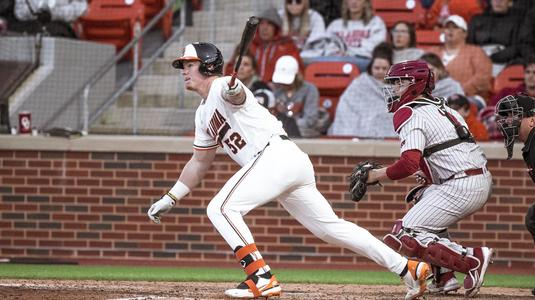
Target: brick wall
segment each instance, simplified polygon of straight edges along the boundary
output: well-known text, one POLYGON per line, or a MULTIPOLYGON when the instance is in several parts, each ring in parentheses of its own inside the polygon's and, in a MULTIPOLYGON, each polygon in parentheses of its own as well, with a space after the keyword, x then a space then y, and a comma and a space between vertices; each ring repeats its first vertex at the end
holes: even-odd
MULTIPOLYGON (((179 262, 200 261, 235 262, 230 249, 212 226, 204 211, 210 198, 239 167, 223 155, 218 155, 212 168, 201 185, 185 198, 165 217, 162 225, 152 224, 145 214, 153 199, 158 199, 175 181, 191 153, 125 152, 7 149, 0 144, 0 257, 19 257, 94 260, 100 259, 179 262)), ((495 186, 492 198, 484 209, 451 228, 453 238, 467 245, 485 244, 496 249, 496 263, 506 266, 535 267, 535 254, 533 241, 522 223, 528 205, 535 202, 535 187, 525 173, 522 161, 517 159, 510 161, 491 159, 488 165, 494 177, 495 186)), ((388 232, 394 220, 402 217, 408 206, 403 202, 404 196, 413 183, 412 179, 386 184, 381 188, 372 188, 368 199, 355 204, 348 199, 346 177, 355 163, 368 157, 315 155, 310 156, 315 166, 319 189, 331 203, 339 216, 363 226, 379 237, 388 232)), ((280 205, 273 202, 251 212, 246 218, 261 250, 270 262, 300 264, 338 264, 350 265, 368 261, 361 256, 349 255, 349 251, 323 243, 290 217, 280 205)), ((395 157, 374 157, 385 163, 392 163, 395 157)))

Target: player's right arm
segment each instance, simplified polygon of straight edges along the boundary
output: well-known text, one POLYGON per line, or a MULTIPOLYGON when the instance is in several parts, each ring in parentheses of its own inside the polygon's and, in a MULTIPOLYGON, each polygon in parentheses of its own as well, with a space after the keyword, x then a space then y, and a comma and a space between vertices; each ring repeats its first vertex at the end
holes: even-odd
POLYGON ((194 149, 192 156, 183 169, 178 180, 172 188, 159 200, 152 205, 148 211, 148 215, 151 220, 156 223, 160 223, 161 215, 170 211, 180 199, 187 195, 193 187, 197 186, 204 177, 214 160, 217 148, 201 150, 194 149))
POLYGON ((216 152, 217 147, 213 149, 201 150, 194 149, 193 155, 189 161, 186 164, 179 177, 179 181, 183 183, 190 189, 198 185, 203 178, 213 162, 216 152))

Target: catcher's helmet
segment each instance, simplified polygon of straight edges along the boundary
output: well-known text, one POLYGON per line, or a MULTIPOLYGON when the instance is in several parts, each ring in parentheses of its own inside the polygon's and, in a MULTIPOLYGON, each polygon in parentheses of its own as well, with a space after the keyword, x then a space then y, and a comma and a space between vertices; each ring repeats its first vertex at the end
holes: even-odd
POLYGON ((210 43, 204 42, 197 42, 186 45, 183 52, 181 56, 173 61, 172 66, 178 69, 183 69, 183 61, 194 60, 201 62, 199 69, 201 73, 207 76, 216 75, 222 75, 224 62, 223 57, 219 49, 214 45, 210 43))
POLYGON ((411 61, 405 61, 392 65, 385 76, 385 81, 387 85, 384 89, 384 95, 389 112, 395 112, 403 105, 412 101, 418 96, 425 93, 429 95, 434 88, 434 76, 424 60, 413 60, 411 61), (396 95, 392 90, 391 84, 401 84, 403 79, 407 79, 411 81, 402 95, 396 95))

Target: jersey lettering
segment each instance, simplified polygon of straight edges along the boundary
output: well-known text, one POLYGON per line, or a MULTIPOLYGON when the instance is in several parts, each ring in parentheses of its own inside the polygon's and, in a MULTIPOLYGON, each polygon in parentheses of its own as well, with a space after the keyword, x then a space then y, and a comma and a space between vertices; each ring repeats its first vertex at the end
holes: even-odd
POLYGON ((220 131, 222 127, 226 124, 226 120, 220 112, 216 109, 213 114, 211 118, 209 123, 208 128, 212 137, 216 138, 216 142, 220 143, 220 140, 217 139, 220 131))

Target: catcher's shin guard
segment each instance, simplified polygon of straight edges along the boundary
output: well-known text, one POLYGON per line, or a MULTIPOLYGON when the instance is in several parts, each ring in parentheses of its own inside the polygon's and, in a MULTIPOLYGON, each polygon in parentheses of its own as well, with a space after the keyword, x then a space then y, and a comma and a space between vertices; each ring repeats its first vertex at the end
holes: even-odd
POLYGON ((446 245, 439 242, 435 242, 430 244, 429 244, 425 251, 423 256, 423 260, 432 264, 438 266, 450 269, 454 271, 463 273, 468 274, 472 270, 477 269, 480 265, 480 260, 473 255, 461 254, 446 245))

